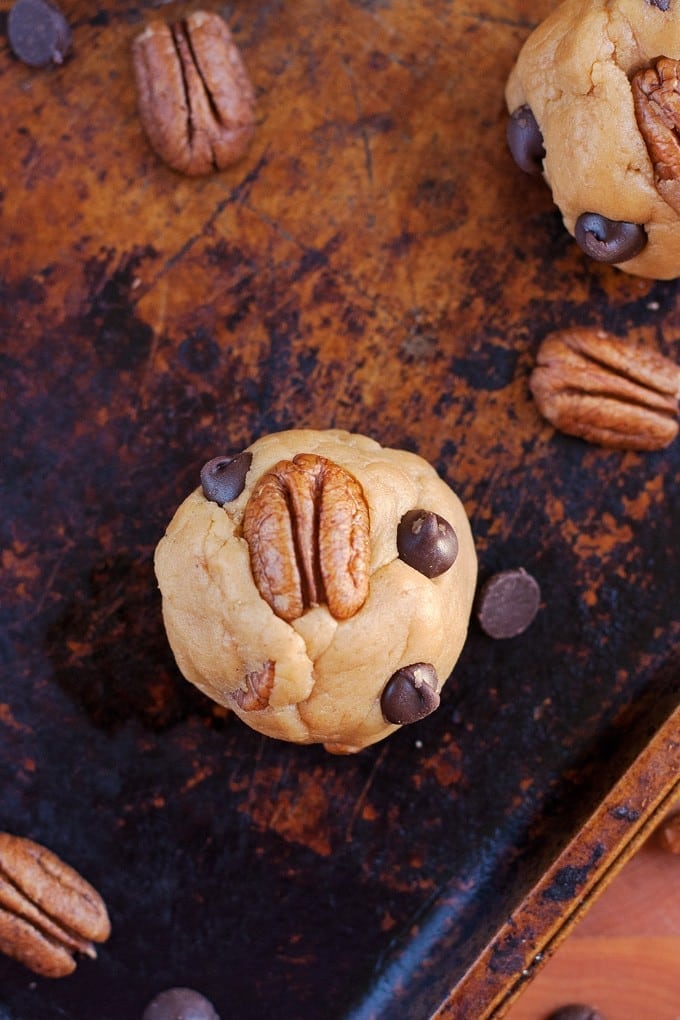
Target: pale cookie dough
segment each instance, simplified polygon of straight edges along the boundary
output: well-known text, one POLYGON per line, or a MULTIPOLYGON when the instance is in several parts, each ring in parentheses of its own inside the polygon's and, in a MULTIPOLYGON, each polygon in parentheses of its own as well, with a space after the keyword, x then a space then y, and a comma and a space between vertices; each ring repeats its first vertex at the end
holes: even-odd
POLYGON ((156 550, 155 563, 167 635, 181 673, 212 699, 234 711, 247 725, 269 736, 300 743, 322 743, 333 753, 353 753, 387 736, 403 723, 414 722, 432 712, 465 642, 476 584, 477 565, 470 525, 460 500, 424 459, 410 452, 383 448, 371 438, 338 430, 293 430, 263 437, 235 458, 216 458, 203 467, 202 485, 181 504, 156 550))
POLYGON ((587 254, 598 261, 609 262, 632 274, 666 280, 680 275, 680 82, 680 0, 565 0, 527 39, 506 84, 506 100, 511 117, 508 128, 509 145, 518 164, 525 170, 543 172, 567 228, 587 254))

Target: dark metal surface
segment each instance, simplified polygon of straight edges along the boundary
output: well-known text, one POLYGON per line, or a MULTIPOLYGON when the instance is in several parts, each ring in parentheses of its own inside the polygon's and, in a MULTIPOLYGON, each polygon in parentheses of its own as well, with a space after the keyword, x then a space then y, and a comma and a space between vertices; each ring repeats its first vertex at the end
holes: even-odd
MULTIPOLYGON (((49 983, 0 958, 0 1009, 13 1020, 133 1020, 161 988, 186 983, 210 997, 224 1018, 426 1018, 444 1001, 625 773, 631 790, 603 831, 551 878, 521 935, 529 940, 570 909, 593 869, 602 868, 649 809, 637 760, 679 704, 677 523, 679 444, 655 455, 611 453, 554 433, 536 413, 526 384, 538 343, 555 326, 594 323, 621 334, 637 331, 672 357, 680 324, 677 283, 653 284, 587 262, 564 233, 544 185, 518 174, 505 150, 502 84, 531 23, 521 0, 486 0, 467 12, 445 1, 217 4, 234 29, 258 91, 258 132, 250 154, 233 172, 189 182, 160 167, 139 131, 129 61, 129 45, 152 7, 72 2, 63 6, 74 28, 74 56, 58 71, 31 72, 0 47, 0 122, 5 140, 0 166, 0 374, 2 434, 0 760, 0 827, 45 843, 97 885, 109 906, 114 932, 95 962, 83 961, 72 978, 49 983), (353 758, 261 739, 181 681, 165 642, 152 566, 154 544, 209 456, 238 450, 263 433, 296 425, 347 427, 427 456, 460 494, 471 516, 483 580, 495 571, 524 565, 542 584, 543 606, 528 632, 496 643, 475 626, 437 714, 353 758)), ((507 929, 484 964, 488 978, 454 1016, 479 1016, 492 995, 518 979, 526 961, 507 929)), ((655 797, 671 779, 672 758, 655 760, 655 797)), ((534 22, 552 6, 536 2, 534 22)), ((185 7, 162 5, 168 19, 185 7)))

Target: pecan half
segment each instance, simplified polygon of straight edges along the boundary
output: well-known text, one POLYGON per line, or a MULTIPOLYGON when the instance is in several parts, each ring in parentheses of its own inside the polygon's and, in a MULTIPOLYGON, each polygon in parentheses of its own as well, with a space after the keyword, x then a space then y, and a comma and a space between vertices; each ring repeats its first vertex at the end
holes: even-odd
POLYGON ((326 604, 335 619, 348 619, 360 609, 368 594, 370 556, 368 507, 360 484, 351 474, 330 460, 313 454, 300 453, 291 461, 280 461, 258 481, 246 506, 243 521, 243 533, 249 547, 252 572, 260 594, 278 616, 289 622, 298 618, 310 607, 326 604))
POLYGON ((235 691, 232 696, 233 700, 240 709, 247 712, 261 710, 267 707, 275 679, 275 664, 272 660, 268 660, 261 669, 247 674, 245 678, 246 688, 235 691))
POLYGON ((545 338, 538 350, 537 364, 530 378, 530 387, 541 414, 560 430, 597 444, 618 449, 656 450, 667 446, 678 433, 678 399, 680 395, 680 366, 655 351, 638 347, 612 337, 602 331, 589 328, 575 328, 556 332, 545 338))
POLYGON ((63 977, 75 970, 74 953, 97 957, 93 942, 104 942, 110 934, 110 924, 105 904, 94 888, 73 869, 44 847, 28 839, 1 832, 0 837, 0 950, 36 973, 46 977, 63 977))
MULTIPOLYGON (((680 181, 680 61, 662 56, 652 66, 639 70, 630 80, 637 123, 647 148, 653 167, 657 186, 666 182, 680 181)), ((676 196, 664 189, 664 196, 675 206, 678 200, 676 196)))
POLYGON ((177 23, 169 25, 159 20, 152 21, 133 42, 133 62, 138 98, 139 115, 152 147, 163 160, 176 170, 192 177, 223 169, 239 160, 249 145, 254 129, 254 92, 246 69, 226 23, 216 14, 196 11, 177 23))

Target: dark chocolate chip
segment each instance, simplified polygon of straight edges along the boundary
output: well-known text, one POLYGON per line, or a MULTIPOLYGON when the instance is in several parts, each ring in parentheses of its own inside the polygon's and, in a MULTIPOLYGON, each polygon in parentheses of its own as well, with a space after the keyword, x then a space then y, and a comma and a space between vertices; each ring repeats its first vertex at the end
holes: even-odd
POLYGON ((647 243, 647 233, 642 225, 624 221, 611 220, 597 213, 586 212, 580 215, 576 221, 574 235, 578 244, 587 255, 597 261, 614 264, 627 261, 641 252, 647 243))
POLYGON ((651 6, 657 7, 660 11, 665 12, 669 11, 670 5, 670 0, 648 0, 651 6))
POLYGON ((454 528, 443 518, 434 512, 422 509, 409 510, 402 518, 397 528, 397 546, 400 559, 428 578, 433 578, 442 574, 454 563, 458 553, 458 541, 454 528))
POLYGON ((488 579, 480 590, 477 606, 477 617, 482 628, 489 636, 497 639, 514 637, 522 633, 532 622, 538 610, 541 596, 540 587, 534 578, 522 568, 499 572, 488 579))
POLYGON ((593 1007, 583 1004, 571 1004, 560 1008, 550 1014, 547 1020, 605 1020, 600 1012, 593 1007))
POLYGON ((9 13, 7 24, 7 33, 10 46, 16 57, 28 65, 34 67, 44 67, 50 64, 61 64, 71 47, 72 37, 69 25, 60 9, 48 0, 17 0, 9 13))
POLYGON ((538 174, 542 173, 545 150, 543 136, 531 108, 527 105, 523 105, 512 113, 507 124, 507 140, 512 156, 519 167, 524 171, 530 174, 538 174))
POLYGON ((435 711, 439 706, 440 698, 437 692, 438 680, 434 667, 428 663, 416 663, 403 667, 395 672, 385 686, 381 698, 381 710, 386 721, 394 724, 405 725, 417 722, 435 711))
POLYGON ((246 477, 252 462, 252 453, 244 452, 232 457, 221 456, 213 458, 205 464, 201 470, 200 476, 203 492, 207 499, 220 505, 233 501, 243 492, 246 477))
POLYGON ((188 988, 178 987, 161 992, 147 1005, 141 1020, 219 1020, 218 1015, 209 1000, 199 993, 188 988))

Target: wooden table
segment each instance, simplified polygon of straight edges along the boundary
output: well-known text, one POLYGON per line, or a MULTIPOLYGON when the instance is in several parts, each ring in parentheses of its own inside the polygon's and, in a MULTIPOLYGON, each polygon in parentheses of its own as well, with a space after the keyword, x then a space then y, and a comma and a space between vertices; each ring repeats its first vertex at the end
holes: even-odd
MULTIPOLYGON (((671 856, 662 846, 655 832, 621 870, 506 1015, 506 1020, 542 1020, 558 1007, 572 1001, 596 1006, 607 1020, 638 1020, 642 1017, 653 1017, 657 1020, 676 1020, 680 1001, 680 856, 671 856)), ((680 811, 680 803, 673 810, 680 811)))

